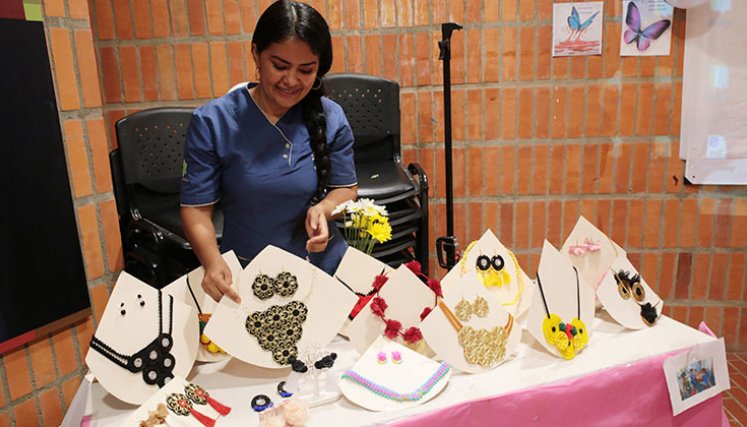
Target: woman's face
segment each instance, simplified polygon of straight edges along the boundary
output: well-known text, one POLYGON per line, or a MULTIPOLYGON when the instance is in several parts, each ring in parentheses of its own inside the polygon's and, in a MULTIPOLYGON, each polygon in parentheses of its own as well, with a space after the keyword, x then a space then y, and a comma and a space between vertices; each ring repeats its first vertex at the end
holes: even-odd
POLYGON ((253 46, 253 54, 255 62, 258 66, 260 80, 258 85, 262 92, 263 100, 269 105, 265 106, 274 112, 282 114, 302 100, 309 92, 315 83, 319 64, 319 58, 311 49, 307 43, 297 38, 290 38, 285 40, 271 44, 265 50, 258 54, 255 46, 253 46))

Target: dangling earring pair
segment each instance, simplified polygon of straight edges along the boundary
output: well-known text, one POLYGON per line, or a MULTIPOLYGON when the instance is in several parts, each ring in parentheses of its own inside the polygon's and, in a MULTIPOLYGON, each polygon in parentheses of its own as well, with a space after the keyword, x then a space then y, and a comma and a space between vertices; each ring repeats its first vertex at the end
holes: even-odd
MULTIPOLYGON (((400 352, 398 351, 395 351, 391 352, 391 358, 393 363, 396 364, 400 364, 402 361, 402 357, 400 352)), ((387 358, 387 354, 382 351, 377 354, 377 362, 382 365, 387 363, 388 359, 387 358)))

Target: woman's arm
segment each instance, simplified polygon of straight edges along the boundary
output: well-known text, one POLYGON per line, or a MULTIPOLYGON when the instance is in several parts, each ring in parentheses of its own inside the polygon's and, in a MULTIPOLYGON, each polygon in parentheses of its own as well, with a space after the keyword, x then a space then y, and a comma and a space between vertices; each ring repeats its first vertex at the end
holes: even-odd
POLYGON ((217 243, 216 233, 212 220, 213 205, 205 206, 182 206, 180 211, 182 224, 186 236, 205 271, 202 286, 206 293, 212 297, 215 301, 219 301, 224 294, 236 302, 240 303, 240 296, 231 288, 232 276, 230 269, 220 253, 217 243))
POLYGON ((306 245, 307 252, 320 252, 325 251, 329 237, 329 233, 327 221, 334 219, 331 212, 340 204, 349 200, 353 200, 357 198, 357 185, 349 187, 343 187, 335 188, 328 192, 325 198, 308 210, 305 224, 308 237, 306 245))

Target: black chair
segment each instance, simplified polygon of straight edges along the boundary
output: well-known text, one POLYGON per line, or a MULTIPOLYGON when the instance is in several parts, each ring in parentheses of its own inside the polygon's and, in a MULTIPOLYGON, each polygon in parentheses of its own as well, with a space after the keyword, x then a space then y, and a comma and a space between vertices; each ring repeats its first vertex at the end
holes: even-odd
POLYGON ((426 274, 428 269, 428 179, 421 166, 415 162, 405 166, 401 160, 399 84, 393 81, 369 75, 355 74, 333 74, 325 77, 326 95, 342 106, 353 131, 355 141, 354 145, 359 198, 372 198, 376 203, 387 207, 393 229, 393 237, 391 241, 376 246, 372 255, 394 266, 417 258, 426 274))
MULTIPOLYGON (((125 270, 156 287, 161 287, 199 265, 184 234, 180 219, 180 190, 183 162, 183 147, 187 129, 193 112, 192 108, 170 107, 144 110, 122 118, 116 124, 116 134, 119 148, 109 154, 125 258, 125 270)), ((223 216, 220 207, 215 206, 213 220, 219 241, 222 233, 223 216)))

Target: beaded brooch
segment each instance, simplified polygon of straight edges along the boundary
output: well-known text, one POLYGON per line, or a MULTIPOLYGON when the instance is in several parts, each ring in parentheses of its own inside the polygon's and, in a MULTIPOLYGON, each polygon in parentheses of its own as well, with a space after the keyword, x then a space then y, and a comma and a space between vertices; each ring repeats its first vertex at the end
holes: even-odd
POLYGON ((346 371, 340 378, 350 380, 380 396, 390 400, 401 402, 418 401, 428 394, 432 389, 451 369, 449 365, 445 362, 441 362, 436 372, 432 375, 419 387, 414 392, 404 393, 397 392, 385 386, 379 384, 351 370, 346 371))

